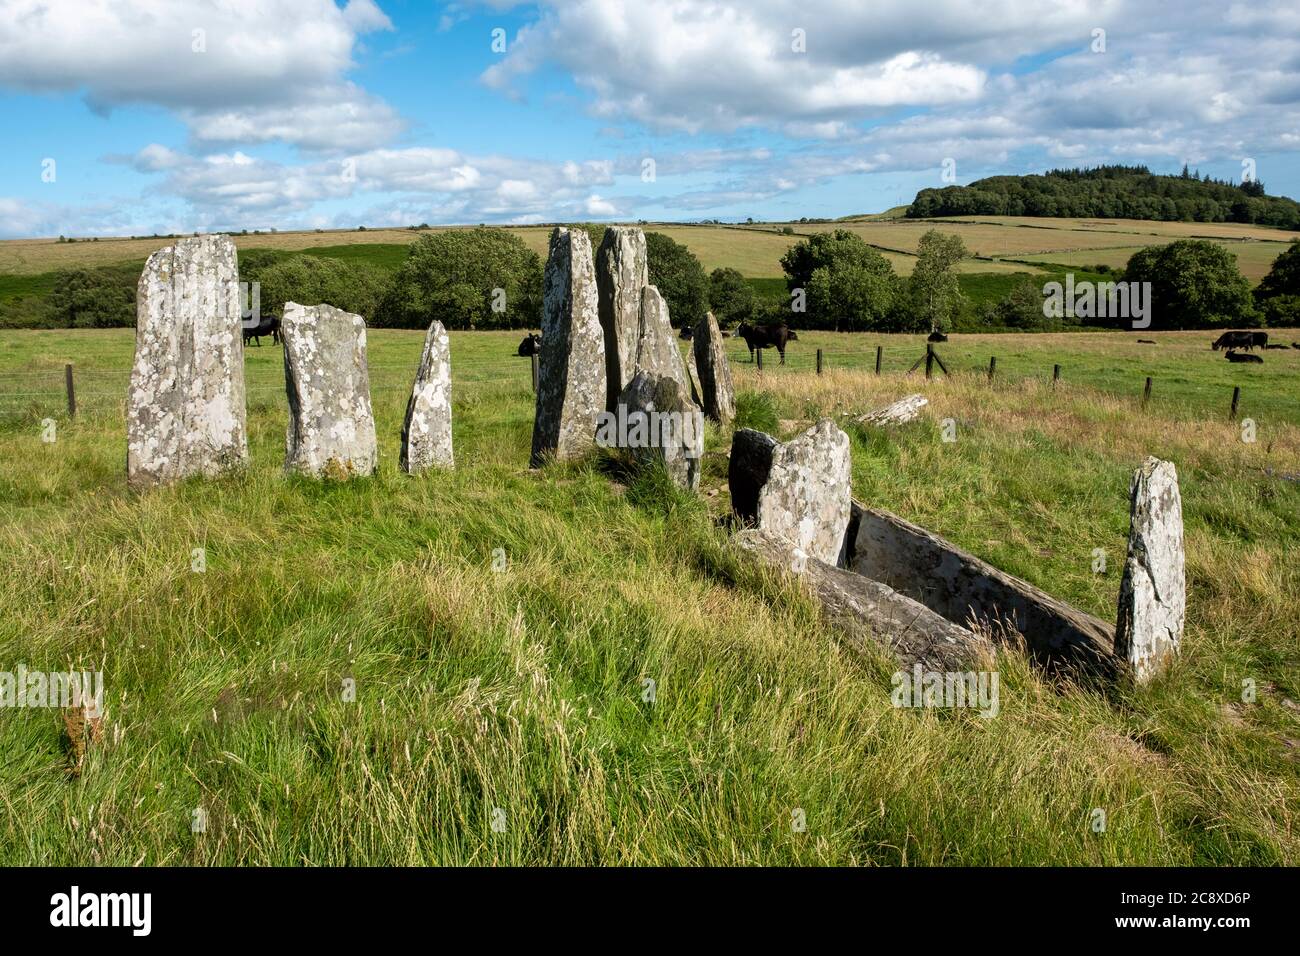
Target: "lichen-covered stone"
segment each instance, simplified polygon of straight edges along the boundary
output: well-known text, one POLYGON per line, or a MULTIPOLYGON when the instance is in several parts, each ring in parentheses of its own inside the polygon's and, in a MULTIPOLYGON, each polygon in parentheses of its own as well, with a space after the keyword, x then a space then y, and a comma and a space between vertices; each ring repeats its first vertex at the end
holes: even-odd
POLYGON ((644 232, 639 228, 614 226, 607 228, 596 256, 595 266, 598 291, 598 311, 604 337, 607 389, 607 411, 615 411, 619 394, 634 375, 638 343, 641 337, 641 295, 648 282, 648 258, 644 232))
POLYGON ((615 414, 605 416, 597 437, 602 446, 622 448, 643 467, 661 462, 669 476, 679 487, 693 491, 698 490, 704 441, 703 412, 689 397, 679 381, 667 376, 655 375, 641 368, 621 393, 615 414))
POLYGON ((329 305, 306 306, 291 302, 285 304, 282 331, 289 423, 286 435, 286 469, 317 477, 343 478, 374 473, 377 462, 377 444, 369 390, 365 324, 362 318, 329 305))
POLYGON ((400 467, 409 474, 417 474, 431 467, 450 467, 454 464, 452 440, 450 354, 449 336, 441 323, 435 320, 428 329, 421 360, 406 411, 402 432, 400 467))
POLYGON ((583 230, 560 227, 552 232, 544 279, 544 305, 537 395, 530 466, 539 467, 548 457, 567 459, 581 455, 594 444, 596 417, 607 405, 604 333, 599 322, 597 288, 589 236, 583 230))
POLYGON ((832 565, 838 562, 849 520, 851 495, 850 477, 851 463, 848 436, 827 418, 822 420, 799 436, 784 444, 761 432, 745 428, 735 432, 729 464, 729 480, 733 509, 742 520, 799 547, 804 554, 832 565))
POLYGON ((641 334, 636 347, 635 370, 644 370, 654 375, 672 377, 689 394, 690 384, 686 366, 670 323, 668 305, 654 285, 648 285, 641 291, 641 334))
POLYGON ((699 383, 700 399, 704 412, 709 418, 725 426, 735 418, 734 387, 720 329, 712 312, 708 312, 705 317, 696 327, 693 334, 693 367, 699 383))
POLYGON ((150 255, 138 283, 136 347, 127 400, 127 478, 132 487, 146 487, 198 475, 212 475, 247 464, 241 306, 235 245, 227 236, 215 235, 183 239, 150 255))
POLYGON ((918 394, 913 394, 891 404, 867 413, 857 419, 860 423, 879 426, 905 423, 916 419, 920 414, 920 410, 928 404, 928 400, 925 396, 918 394))
POLYGON ((1134 474, 1130 494, 1130 530, 1127 554, 1121 582, 1115 640, 1115 656, 1127 663, 1136 681, 1144 683, 1164 670, 1179 652, 1186 611, 1184 538, 1180 493, 1175 465, 1149 456, 1134 474))

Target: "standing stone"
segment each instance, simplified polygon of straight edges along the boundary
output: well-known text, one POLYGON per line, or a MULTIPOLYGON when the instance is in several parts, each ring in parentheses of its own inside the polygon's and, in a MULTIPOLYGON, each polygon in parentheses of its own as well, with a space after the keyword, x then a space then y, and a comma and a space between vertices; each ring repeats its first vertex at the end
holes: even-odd
POLYGON ((647 285, 641 292, 641 334, 637 344, 635 370, 644 370, 654 375, 672 377, 689 394, 690 384, 685 364, 671 326, 668 305, 654 285, 647 285))
POLYGON ((1137 682, 1144 683, 1165 669, 1179 651, 1185 620, 1185 560, 1181 499, 1175 466, 1150 456, 1134 474, 1131 486, 1130 529, 1127 556, 1121 583, 1115 641, 1115 655, 1128 663, 1137 682))
POLYGON ((561 460, 579 456, 593 445, 597 416, 607 406, 605 341, 599 319, 597 286, 589 237, 584 230, 559 227, 551 235, 544 280, 544 306, 531 466, 539 467, 549 455, 561 460))
POLYGON ((619 394, 634 375, 638 342, 641 336, 641 293, 648 283, 648 257, 644 233, 640 228, 614 226, 607 228, 596 256, 595 266, 598 291, 599 318, 604 337, 607 387, 606 410, 615 412, 619 394))
POLYGON ((343 478, 374 473, 377 462, 377 445, 369 389, 364 319, 329 305, 305 306, 290 302, 285 305, 281 331, 290 418, 286 436, 286 469, 317 477, 343 478))
POLYGON ((690 398, 677 380, 640 369, 619 396, 617 416, 606 416, 597 437, 602 446, 623 448, 643 467, 659 461, 663 464, 669 476, 678 486, 691 491, 698 490, 704 445, 704 424, 702 411, 690 398))
POLYGON ((849 522, 851 502, 851 462, 849 437, 830 420, 825 418, 804 433, 784 444, 764 433, 750 429, 740 429, 734 435, 729 467, 729 483, 733 509, 742 520, 795 545, 806 555, 833 565, 838 561, 849 522))
POLYGON ((198 475, 212 475, 247 464, 241 307, 235 246, 228 236, 215 235, 183 239, 150 255, 138 283, 136 347, 127 400, 127 478, 132 487, 147 487, 198 475))
POLYGON ((708 312, 694 330, 693 339, 694 368, 699 381, 701 402, 705 415, 724 426, 735 418, 735 404, 733 383, 720 329, 712 312, 708 312))
POLYGON ((451 467, 454 463, 452 441, 450 362, 449 336, 442 324, 435 320, 428 329, 422 356, 403 424, 400 463, 402 470, 411 474, 417 474, 431 467, 451 467))

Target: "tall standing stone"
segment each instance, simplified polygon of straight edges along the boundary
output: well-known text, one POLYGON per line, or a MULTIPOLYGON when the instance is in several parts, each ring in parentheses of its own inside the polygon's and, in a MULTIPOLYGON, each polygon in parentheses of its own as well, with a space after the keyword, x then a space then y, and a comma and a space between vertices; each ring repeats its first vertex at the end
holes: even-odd
POLYGON ((640 228, 615 226, 607 228, 596 256, 595 266, 598 291, 599 318, 604 337, 607 387, 606 410, 615 411, 619 394, 634 375, 638 343, 641 336, 641 295, 648 282, 648 256, 644 233, 640 228))
POLYGON ((734 512, 743 520, 796 546, 807 556, 834 565, 838 561, 849 522, 851 503, 851 462, 849 437, 827 418, 785 444, 764 433, 750 429, 740 429, 734 435, 729 466, 729 485, 734 512))
POLYGON ((216 235, 187 238, 151 254, 141 275, 137 293, 136 349, 127 399, 127 478, 132 487, 147 487, 198 475, 212 475, 247 464, 241 310, 236 251, 229 237, 216 235))
POLYGON ((559 227, 551 235, 544 280, 544 306, 531 466, 539 467, 549 455, 561 460, 578 456, 593 445, 597 415, 607 407, 605 338, 599 319, 597 286, 590 241, 584 230, 559 227))
POLYGON ((735 418, 734 387, 720 329, 712 312, 708 312, 695 329, 693 335, 694 368, 699 381, 701 402, 705 415, 724 426, 735 418))
POLYGON ((290 302, 283 307, 282 334, 286 383, 290 417, 286 437, 285 469, 317 477, 343 478, 374 473, 377 462, 377 444, 369 390, 365 324, 362 318, 329 305, 306 306, 290 302))
POLYGON ((452 439, 450 362, 449 337, 443 325, 435 319, 428 329, 421 360, 407 408, 402 433, 400 467, 409 474, 417 474, 431 467, 450 467, 454 464, 452 439))
POLYGON ((1144 683, 1164 670, 1179 651, 1184 626, 1186 602, 1184 537, 1180 494, 1175 466, 1150 456, 1134 474, 1131 485, 1130 530, 1126 562, 1121 583, 1115 641, 1115 655, 1128 664, 1137 682, 1144 683))
POLYGON ((687 370, 670 323, 668 304, 654 285, 647 285, 641 292, 641 333, 637 344, 634 371, 644 370, 654 375, 673 378, 689 395, 690 382, 687 370))
POLYGON ((604 446, 622 448, 643 467, 656 462, 662 463, 670 479, 681 488, 692 491, 698 490, 704 445, 703 413, 676 379, 651 373, 641 368, 619 395, 617 416, 606 416, 597 440, 604 446))

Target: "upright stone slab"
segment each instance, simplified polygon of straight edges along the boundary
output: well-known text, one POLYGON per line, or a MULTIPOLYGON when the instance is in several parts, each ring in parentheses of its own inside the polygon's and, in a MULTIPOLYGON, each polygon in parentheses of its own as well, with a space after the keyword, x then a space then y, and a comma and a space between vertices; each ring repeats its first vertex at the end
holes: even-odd
POLYGON ((224 235, 185 238, 150 255, 138 283, 136 347, 127 400, 127 478, 132 487, 147 487, 198 475, 212 475, 247 464, 241 310, 236 252, 233 242, 224 235))
POLYGON ((289 412, 285 469, 317 477, 345 478, 373 473, 377 463, 377 445, 369 389, 364 319, 329 305, 305 306, 290 302, 285 305, 281 328, 289 412))
POLYGON ((406 473, 417 474, 431 467, 450 467, 454 465, 452 439, 450 362, 449 337, 443 325, 435 319, 428 329, 421 360, 407 408, 402 431, 400 466, 406 473))
POLYGON ((729 366, 720 329, 712 312, 708 312, 703 320, 696 326, 693 336, 694 368, 699 381, 701 402, 705 415, 724 426, 735 418, 734 390, 729 366))
POLYGON ((675 380, 689 394, 690 384, 687 370, 670 323, 668 305, 654 285, 647 285, 641 292, 641 334, 637 344, 634 370, 644 370, 656 376, 666 376, 675 380))
POLYGON ((807 556, 832 565, 838 562, 849 521, 851 501, 851 466, 849 437, 830 420, 825 419, 784 445, 762 432, 743 428, 734 434, 729 467, 729 483, 733 508, 742 520, 797 546, 807 556))
POLYGON ((614 411, 621 391, 634 375, 638 342, 641 336, 641 293, 648 283, 648 257, 644 233, 640 228, 614 226, 607 228, 596 256, 595 266, 598 291, 598 311, 604 337, 607 389, 607 411, 614 411))
POLYGON ((698 490, 704 443, 703 412, 689 397, 680 382, 668 376, 656 375, 641 368, 621 393, 616 415, 606 417, 597 437, 602 446, 621 448, 643 466, 658 462, 663 464, 669 476, 678 486, 691 491, 698 490))
POLYGON ((558 228, 552 232, 544 280, 544 306, 531 466, 539 467, 549 455, 561 460, 578 456, 593 445, 597 415, 607 407, 605 342, 598 312, 597 286, 589 236, 583 230, 558 228))
POLYGON ((1121 583, 1115 641, 1115 655, 1128 664, 1137 682, 1146 682, 1166 668, 1179 651, 1185 620, 1185 559, 1181 499, 1175 466, 1150 456, 1134 474, 1131 486, 1130 529, 1127 556, 1121 583))

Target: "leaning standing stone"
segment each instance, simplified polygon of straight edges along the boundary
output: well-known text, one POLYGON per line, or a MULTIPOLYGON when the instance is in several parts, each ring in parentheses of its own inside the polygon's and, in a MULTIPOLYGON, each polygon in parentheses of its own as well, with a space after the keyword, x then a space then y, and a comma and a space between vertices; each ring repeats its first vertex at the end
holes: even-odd
POLYGON ((1116 657, 1127 662, 1137 682, 1144 683, 1164 670, 1179 652, 1185 617, 1185 559, 1181 499, 1175 466, 1150 456, 1134 474, 1131 486, 1130 536, 1119 598, 1115 645, 1116 657))
POLYGON ((644 233, 640 228, 612 226, 606 230, 595 260, 599 317, 604 336, 607 386, 607 411, 615 411, 619 393, 634 375, 637 347, 641 332, 641 291, 648 283, 648 257, 644 233))
POLYGON ((701 393, 701 400, 705 414, 716 422, 725 425, 735 418, 734 388, 720 330, 713 313, 709 312, 697 326, 693 335, 694 365, 701 393))
POLYGON ((647 285, 641 292, 641 334, 637 344, 635 370, 644 370, 654 375, 672 377, 689 394, 690 383, 685 364, 670 323, 668 305, 655 286, 647 285))
POLYGON ((544 305, 531 465, 538 468, 549 455, 559 459, 575 458, 593 446, 597 415, 607 407, 604 335, 598 318, 597 291, 590 241, 584 230, 559 227, 552 232, 544 282, 544 305))
POLYGON ((698 490, 704 441, 703 412, 689 397, 679 381, 640 369, 620 394, 616 414, 604 416, 597 437, 599 445, 623 449, 643 467, 661 462, 670 478, 678 486, 691 491, 698 490))
POLYGON ((377 461, 377 445, 369 389, 364 319, 329 305, 305 306, 290 302, 285 305, 282 323, 283 351, 290 418, 286 438, 286 469, 317 477, 343 478, 374 473, 377 461))
POLYGON ((132 487, 146 487, 198 475, 212 475, 247 464, 241 311, 236 252, 233 242, 224 235, 185 238, 150 255, 138 283, 136 348, 127 401, 127 478, 132 487))
POLYGON ((734 434, 729 466, 729 485, 734 512, 744 521, 793 544, 808 556, 833 565, 838 561, 849 522, 851 502, 851 462, 849 437, 829 419, 823 419, 803 434, 784 444, 760 431, 741 429, 734 434))
POLYGON ((421 361, 408 405, 403 427, 400 460, 402 470, 414 475, 434 466, 449 467, 453 466, 449 337, 443 325, 435 319, 430 326, 426 338, 421 361))

